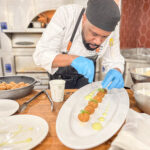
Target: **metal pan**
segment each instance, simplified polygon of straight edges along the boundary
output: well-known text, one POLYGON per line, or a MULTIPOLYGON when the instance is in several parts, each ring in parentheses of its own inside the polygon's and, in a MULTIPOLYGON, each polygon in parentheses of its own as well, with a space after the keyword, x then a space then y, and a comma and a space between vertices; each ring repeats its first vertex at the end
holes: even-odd
POLYGON ((0 77, 0 83, 3 82, 4 82, 8 83, 12 81, 16 83, 22 82, 29 83, 29 86, 24 87, 10 90, 0 90, 0 98, 3 99, 16 99, 21 98, 25 96, 26 96, 31 93, 33 88, 34 88, 35 83, 39 82, 38 81, 31 77, 27 76, 8 76, 4 77, 0 77))

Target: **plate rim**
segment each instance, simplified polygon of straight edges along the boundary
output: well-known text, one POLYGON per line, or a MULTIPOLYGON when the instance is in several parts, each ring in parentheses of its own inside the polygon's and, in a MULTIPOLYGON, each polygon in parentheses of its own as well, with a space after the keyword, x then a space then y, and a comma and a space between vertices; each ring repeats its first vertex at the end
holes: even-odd
POLYGON ((19 108, 19 103, 17 101, 10 99, 4 99, 0 98, 0 103, 5 101, 16 104, 16 110, 15 110, 11 113, 8 115, 4 116, 0 116, 0 118, 3 117, 7 117, 12 115, 17 112, 17 111, 19 108))
MULTIPOLYGON (((69 101, 71 101, 73 94, 77 93, 76 94, 80 91, 78 90, 69 97, 66 101, 61 108, 61 109, 58 114, 56 122, 56 132, 59 139, 63 144, 70 148, 75 149, 87 149, 95 147, 103 143, 112 137, 121 127, 125 120, 127 113, 129 109, 129 98, 127 93, 125 89, 123 89, 125 95, 127 96, 126 105, 124 105, 128 108, 126 108, 126 112, 125 113, 121 111, 120 111, 122 107, 119 107, 119 109, 117 109, 117 113, 120 112, 122 112, 122 118, 119 120, 121 120, 119 124, 116 125, 118 126, 114 127, 116 128, 112 130, 115 131, 111 134, 110 134, 109 138, 104 138, 106 139, 101 142, 98 142, 95 144, 96 143, 88 145, 83 147, 83 144, 81 148, 81 146, 74 146, 73 144, 73 146, 70 144, 66 142, 65 141, 59 132, 59 123, 62 119, 61 114, 65 109, 65 107, 69 104, 67 103, 72 103, 69 101)), ((91 83, 96 85, 102 82, 100 81, 97 82, 91 83)), ((84 87, 82 87, 83 90, 86 86, 90 86, 88 85, 87 85, 84 87)), ((117 104, 121 104, 120 102, 117 104)), ((116 114, 115 116, 117 116, 116 114)))

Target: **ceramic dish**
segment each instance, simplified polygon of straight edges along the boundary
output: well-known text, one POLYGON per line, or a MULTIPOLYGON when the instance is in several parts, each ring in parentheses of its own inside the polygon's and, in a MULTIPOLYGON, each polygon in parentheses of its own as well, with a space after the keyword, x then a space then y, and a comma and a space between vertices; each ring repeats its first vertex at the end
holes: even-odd
POLYGON ((79 114, 81 109, 82 109, 87 105, 88 101, 88 96, 90 97, 94 97, 94 96, 98 91, 99 86, 100 88, 101 82, 96 82, 91 84, 90 84, 83 87, 77 91, 72 95, 69 98, 64 104, 59 112, 56 123, 56 129, 57 135, 61 142, 68 147, 74 149, 85 149, 92 148, 99 145, 103 143, 113 136, 120 128, 124 122, 128 111, 129 109, 129 100, 128 95, 125 90, 126 89, 114 89, 108 92, 103 99, 102 103, 99 103, 99 106, 91 116, 89 121, 85 123, 80 122, 78 118, 78 114, 79 114), (99 130, 93 128, 93 125, 100 127, 99 130))

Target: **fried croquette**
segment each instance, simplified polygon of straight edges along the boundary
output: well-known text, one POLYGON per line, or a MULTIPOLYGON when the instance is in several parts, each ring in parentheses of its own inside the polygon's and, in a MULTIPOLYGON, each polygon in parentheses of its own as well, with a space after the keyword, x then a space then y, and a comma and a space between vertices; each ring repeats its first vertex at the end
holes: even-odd
POLYGON ((102 99, 103 97, 96 95, 93 99, 100 103, 102 102, 102 99))
POLYGON ((26 83, 22 82, 16 83, 12 81, 9 83, 4 82, 0 83, 0 90, 10 90, 24 87, 29 86, 29 83, 26 83))
POLYGON ((98 106, 98 101, 94 99, 93 99, 89 101, 88 104, 89 105, 93 107, 93 108, 97 108, 98 106))
POLYGON ((102 88, 100 88, 99 90, 98 88, 98 93, 93 98, 89 100, 88 104, 84 109, 84 111, 83 109, 79 115, 78 114, 78 119, 83 122, 87 122, 90 118, 90 115, 94 113, 95 112, 95 108, 99 107, 98 106, 98 103, 101 103, 103 98, 107 93, 107 90, 102 88))
POLYGON ((89 113, 84 110, 78 115, 78 119, 82 122, 87 122, 89 119, 90 118, 89 113))
POLYGON ((95 110, 93 109, 95 108, 90 105, 88 105, 83 109, 86 111, 90 114, 93 114, 95 110))

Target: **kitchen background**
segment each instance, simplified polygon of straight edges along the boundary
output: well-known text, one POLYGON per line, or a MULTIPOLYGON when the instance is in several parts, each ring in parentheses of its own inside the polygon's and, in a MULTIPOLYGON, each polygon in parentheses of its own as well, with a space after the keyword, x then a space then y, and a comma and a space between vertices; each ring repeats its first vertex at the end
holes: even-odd
MULTIPOLYGON (((40 80, 40 84, 36 85, 36 89, 47 88, 48 86, 48 76, 45 70, 41 68, 36 66, 33 62, 32 58, 32 54, 35 48, 37 42, 41 36, 47 23, 49 22, 56 9, 60 6, 66 4, 74 3, 79 4, 86 6, 87 0, 0 0, 0 20, 1 24, 0 41, 0 76, 9 75, 25 75, 32 76, 40 80)), ((121 5, 121 11, 122 13, 120 27, 120 42, 121 52, 124 57, 126 62, 125 65, 124 80, 125 78, 125 86, 130 88, 132 81, 128 69, 135 66, 142 67, 150 66, 150 4, 150 0, 122 0, 121 5)), ((104 76, 102 72, 101 60, 97 61, 96 76, 96 80, 102 80, 104 76)))

